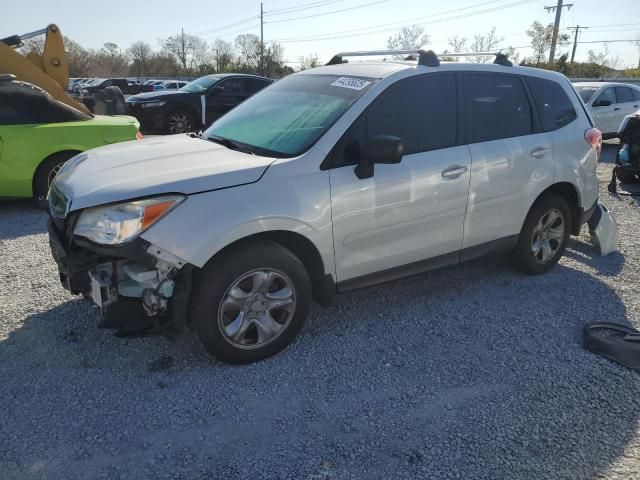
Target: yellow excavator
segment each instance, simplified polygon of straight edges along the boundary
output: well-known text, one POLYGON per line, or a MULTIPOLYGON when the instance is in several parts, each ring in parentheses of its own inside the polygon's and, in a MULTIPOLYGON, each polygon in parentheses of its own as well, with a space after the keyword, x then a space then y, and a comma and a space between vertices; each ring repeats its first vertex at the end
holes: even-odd
POLYGON ((44 90, 54 98, 63 103, 83 112, 114 115, 127 113, 123 94, 118 87, 108 87, 93 94, 77 98, 67 94, 65 90, 69 80, 69 68, 64 46, 63 36, 57 25, 51 24, 46 28, 21 35, 14 35, 0 39, 0 75, 7 74, 15 76, 17 80, 27 82, 37 86, 44 90), (41 54, 33 52, 24 55, 17 49, 22 46, 24 41, 41 35, 45 35, 44 47, 41 54))

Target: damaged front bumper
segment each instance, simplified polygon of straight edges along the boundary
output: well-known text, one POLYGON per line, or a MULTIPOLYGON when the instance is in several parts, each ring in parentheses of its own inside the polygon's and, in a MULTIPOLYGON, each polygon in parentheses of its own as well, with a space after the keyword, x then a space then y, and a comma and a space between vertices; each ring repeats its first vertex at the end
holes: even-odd
POLYGON ((163 317, 176 329, 181 330, 187 321, 191 288, 192 266, 169 252, 140 238, 119 246, 109 246, 99 245, 84 239, 72 236, 74 217, 63 220, 56 218, 50 218, 48 225, 50 245, 53 257, 57 264, 62 285, 73 294, 81 294, 97 306, 104 315, 111 306, 123 299, 140 301, 148 317, 163 317))

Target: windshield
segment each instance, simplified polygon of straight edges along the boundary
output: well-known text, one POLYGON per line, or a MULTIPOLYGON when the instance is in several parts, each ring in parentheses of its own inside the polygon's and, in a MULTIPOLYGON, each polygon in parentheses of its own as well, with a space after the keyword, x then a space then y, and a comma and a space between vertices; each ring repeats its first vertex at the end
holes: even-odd
POLYGON ((179 89, 182 91, 197 93, 202 93, 206 91, 214 84, 221 80, 221 77, 217 76, 206 76, 197 79, 188 83, 179 89))
POLYGON ((576 89, 583 101, 585 103, 590 102, 589 101, 592 97, 599 87, 589 86, 575 86, 576 89))
POLYGON ((204 134, 204 138, 216 137, 228 139, 251 148, 258 154, 282 157, 293 157, 301 154, 313 145, 356 100, 374 84, 375 78, 343 77, 332 75, 296 74, 285 78, 269 86, 235 108, 215 122, 204 134))

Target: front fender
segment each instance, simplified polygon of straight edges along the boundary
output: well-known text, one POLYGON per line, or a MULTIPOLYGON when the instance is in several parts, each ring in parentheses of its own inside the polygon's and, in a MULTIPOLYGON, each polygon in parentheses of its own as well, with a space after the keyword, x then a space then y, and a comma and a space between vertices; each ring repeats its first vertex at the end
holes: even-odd
POLYGON ((263 178, 257 183, 191 195, 186 201, 142 235, 144 239, 167 250, 197 267, 201 267, 218 252, 234 242, 256 234, 278 230, 292 232, 302 235, 313 243, 322 257, 325 272, 335 274, 328 172, 317 170, 296 175, 279 175, 288 167, 275 165, 268 169, 263 178))

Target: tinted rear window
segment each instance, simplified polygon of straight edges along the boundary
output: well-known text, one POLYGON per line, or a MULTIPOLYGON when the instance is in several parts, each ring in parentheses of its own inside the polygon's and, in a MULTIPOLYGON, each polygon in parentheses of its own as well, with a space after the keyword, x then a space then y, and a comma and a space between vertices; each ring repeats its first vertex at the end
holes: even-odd
POLYGON ((598 89, 598 87, 593 87, 577 86, 576 89, 583 101, 585 103, 590 102, 589 101, 593 96, 598 89))
POLYGON ((631 89, 627 87, 617 87, 615 88, 616 92, 617 102, 620 103, 631 102, 633 101, 633 97, 631 89))
POLYGON ((531 108, 521 79, 513 76, 486 74, 475 74, 467 73, 465 77, 465 107, 469 139, 469 143, 473 143, 505 138, 527 135, 532 133, 532 121, 531 108))
POLYGON ((528 77, 527 82, 533 95, 535 104, 541 118, 543 129, 546 131, 551 131, 562 127, 570 123, 578 117, 569 98, 561 86, 552 81, 538 78, 528 77))

